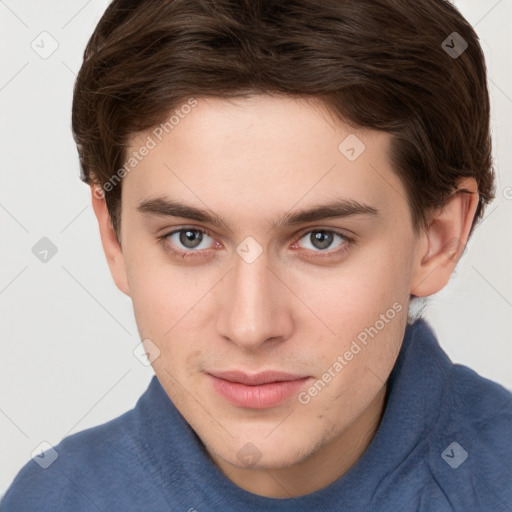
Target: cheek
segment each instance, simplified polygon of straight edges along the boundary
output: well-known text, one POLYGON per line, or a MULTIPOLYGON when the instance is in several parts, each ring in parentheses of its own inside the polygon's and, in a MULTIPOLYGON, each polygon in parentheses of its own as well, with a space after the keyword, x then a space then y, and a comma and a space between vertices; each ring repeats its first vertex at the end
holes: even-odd
MULTIPOLYGON (((331 332, 320 343, 317 353, 322 359, 323 370, 335 372, 334 387, 338 395, 350 393, 354 396, 361 392, 358 386, 363 382, 375 382, 375 390, 385 382, 397 356, 406 324, 409 294, 407 248, 403 246, 379 243, 371 250, 361 251, 359 257, 351 258, 350 265, 342 266, 323 283, 324 293, 312 295, 308 304, 329 327, 331 332), (343 370, 337 372, 332 367, 338 359, 342 355, 343 370), (397 246, 403 249, 397 250, 397 246)), ((318 276, 309 276, 309 281, 302 281, 302 292, 307 296, 308 289, 318 289, 318 276)))
POLYGON ((141 336, 153 338, 159 343, 169 338, 185 323, 192 309, 202 295, 201 288, 197 283, 197 279, 190 279, 187 273, 176 266, 164 264, 160 261, 153 261, 149 258, 138 262, 136 257, 129 260, 128 273, 128 278, 135 317, 141 336))
POLYGON ((371 245, 355 253, 347 262, 327 273, 313 273, 296 282, 302 289, 301 296, 307 298, 307 303, 329 326, 334 333, 346 340, 355 336, 363 329, 372 325, 397 302, 406 310, 409 292, 410 267, 407 249, 402 245, 377 241, 371 245))
MULTIPOLYGON (((214 336, 212 329, 215 310, 215 305, 212 301, 212 288, 221 276, 214 270, 199 266, 194 269, 182 267, 160 260, 152 265, 140 262, 138 266, 133 258, 129 280, 135 318, 141 339, 149 338, 160 350, 160 355, 153 365, 155 372, 159 378, 169 379, 171 374, 182 381, 198 374, 201 369, 202 354, 207 340, 214 336)), ((179 386, 172 394, 179 393, 179 386)))

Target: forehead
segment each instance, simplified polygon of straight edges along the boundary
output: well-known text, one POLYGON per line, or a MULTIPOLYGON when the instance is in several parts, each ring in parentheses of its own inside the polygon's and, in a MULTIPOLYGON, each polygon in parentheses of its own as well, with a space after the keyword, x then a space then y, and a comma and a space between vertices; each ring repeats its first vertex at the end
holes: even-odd
POLYGON ((391 136, 387 133, 364 129, 356 129, 334 119, 320 103, 303 99, 259 95, 248 98, 231 100, 213 98, 198 99, 194 107, 171 112, 168 119, 174 115, 173 123, 163 124, 131 138, 127 156, 139 152, 146 145, 151 147, 124 178, 123 199, 133 204, 165 194, 198 205, 229 205, 229 210, 247 211, 252 208, 254 213, 263 207, 269 219, 269 206, 273 204, 276 211, 288 211, 298 204, 302 207, 342 198, 372 205, 380 210, 405 195, 402 185, 390 166, 388 153, 391 136))

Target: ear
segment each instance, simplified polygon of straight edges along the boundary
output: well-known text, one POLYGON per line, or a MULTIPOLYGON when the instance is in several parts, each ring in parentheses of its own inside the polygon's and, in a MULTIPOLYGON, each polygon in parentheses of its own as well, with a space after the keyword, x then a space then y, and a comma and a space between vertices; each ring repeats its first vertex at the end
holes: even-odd
POLYGON ((411 284, 410 294, 415 296, 422 297, 434 294, 443 289, 448 282, 455 267, 463 253, 469 236, 479 200, 478 187, 475 178, 465 178, 458 182, 457 189, 442 209, 435 213, 430 225, 421 236, 422 242, 418 244, 419 250, 411 284))
POLYGON ((95 185, 90 185, 91 191, 92 205, 98 222, 101 239, 102 244, 109 268, 114 281, 119 290, 130 296, 124 257, 121 245, 117 239, 106 204, 103 191, 95 185))

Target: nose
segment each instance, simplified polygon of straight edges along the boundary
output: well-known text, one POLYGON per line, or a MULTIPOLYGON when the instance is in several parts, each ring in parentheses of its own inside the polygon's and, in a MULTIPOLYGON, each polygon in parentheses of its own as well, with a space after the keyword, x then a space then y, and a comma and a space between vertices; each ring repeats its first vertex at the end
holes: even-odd
POLYGON ((284 286, 276 275, 276 271, 269 268, 265 251, 255 261, 248 263, 236 254, 234 258, 234 269, 229 272, 219 290, 222 295, 220 299, 221 306, 217 319, 217 325, 218 333, 245 351, 253 351, 264 345, 279 343, 289 337, 293 326, 293 322, 290 307, 289 290, 284 286))

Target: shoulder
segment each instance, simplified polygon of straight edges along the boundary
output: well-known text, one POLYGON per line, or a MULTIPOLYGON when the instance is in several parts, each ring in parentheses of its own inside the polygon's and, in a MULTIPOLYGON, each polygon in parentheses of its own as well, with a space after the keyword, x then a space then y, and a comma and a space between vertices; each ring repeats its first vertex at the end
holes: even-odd
POLYGON ((137 468, 144 464, 140 457, 143 452, 137 432, 138 426, 136 410, 132 410, 106 423, 66 437, 58 444, 38 457, 31 459, 19 472, 0 503, 2 512, 35 510, 39 512, 63 510, 92 510, 103 505, 108 494, 118 489, 122 479, 124 489, 129 483, 130 475, 138 475, 137 468))
POLYGON ((456 510, 510 510, 512 505, 512 393, 499 384, 481 376, 473 370, 463 365, 453 364, 446 377, 436 428, 429 438, 430 449, 429 467, 436 484, 450 500, 456 510))
MULTIPOLYGON (((474 442, 488 442, 490 450, 499 436, 503 434, 510 434, 512 426, 512 393, 501 385, 480 375, 466 366, 454 364, 449 372, 445 388, 444 397, 442 406, 446 412, 446 417, 449 421, 446 427, 451 431, 465 432, 466 435, 471 435, 474 442)), ((503 453, 502 449, 494 454, 503 453)), ((488 451, 489 455, 493 455, 493 451, 488 451)), ((512 445, 508 443, 508 450, 512 445)))

